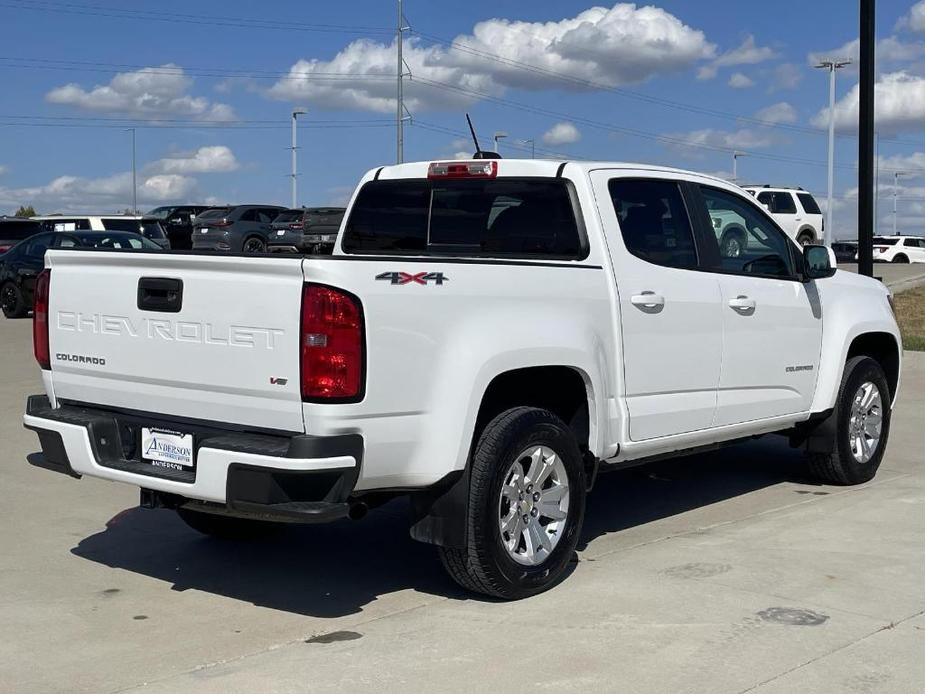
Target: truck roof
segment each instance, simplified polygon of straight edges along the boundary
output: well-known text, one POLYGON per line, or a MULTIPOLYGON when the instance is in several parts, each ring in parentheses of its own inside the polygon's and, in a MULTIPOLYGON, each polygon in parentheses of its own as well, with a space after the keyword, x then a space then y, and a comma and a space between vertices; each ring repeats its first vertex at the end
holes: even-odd
POLYGON ((376 179, 426 178, 430 163, 439 163, 473 161, 477 162, 498 161, 498 176, 503 177, 531 176, 536 177, 556 177, 564 166, 568 165, 570 172, 578 171, 585 173, 598 169, 627 169, 690 175, 713 180, 730 186, 729 181, 713 176, 697 172, 670 167, 643 163, 604 161, 578 161, 562 159, 537 159, 455 160, 447 158, 385 166, 373 170, 376 179))

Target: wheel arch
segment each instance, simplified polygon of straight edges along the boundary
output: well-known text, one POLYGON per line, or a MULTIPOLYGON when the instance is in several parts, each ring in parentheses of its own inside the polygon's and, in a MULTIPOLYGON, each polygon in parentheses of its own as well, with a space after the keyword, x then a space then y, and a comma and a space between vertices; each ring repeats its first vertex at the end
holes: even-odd
POLYGON ((813 241, 818 241, 819 236, 814 227, 810 225, 802 225, 798 230, 795 238, 798 239, 802 236, 808 234, 812 236, 813 241))
POLYGON ((891 333, 881 332, 867 332, 856 336, 849 345, 845 361, 855 356, 867 356, 878 362, 885 372, 890 390, 890 399, 894 401, 898 389, 900 370, 900 349, 895 337, 891 333))

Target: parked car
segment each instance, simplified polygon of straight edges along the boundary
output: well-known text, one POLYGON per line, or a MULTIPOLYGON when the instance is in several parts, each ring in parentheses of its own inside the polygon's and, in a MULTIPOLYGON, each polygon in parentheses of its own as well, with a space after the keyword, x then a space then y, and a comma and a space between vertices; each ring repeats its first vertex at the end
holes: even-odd
POLYGON ((156 218, 140 215, 65 215, 48 215, 35 217, 45 231, 60 232, 89 231, 107 232, 116 231, 134 232, 140 234, 151 241, 162 249, 169 249, 171 246, 164 229, 156 218))
POLYGON ((855 261, 857 257, 858 245, 857 241, 835 241, 830 244, 838 262, 845 262, 850 263, 855 261))
POLYGON ((174 250, 188 250, 192 248, 192 234, 195 217, 210 207, 203 205, 183 205, 179 206, 164 206, 155 208, 149 211, 146 216, 157 219, 164 229, 170 244, 170 248, 174 250))
POLYGON ((279 215, 272 224, 268 247, 269 252, 287 252, 317 254, 331 254, 345 212, 344 208, 321 207, 317 208, 302 208, 286 210, 279 215))
POLYGON ((925 262, 925 238, 910 236, 877 236, 873 237, 873 262, 920 263, 925 262))
POLYGON ((212 208, 198 215, 194 223, 192 246, 194 250, 208 250, 251 254, 266 252, 272 223, 285 208, 276 206, 262 205, 239 205, 231 207, 212 208))
POLYGON ((0 256, 18 243, 41 230, 39 223, 30 218, 14 217, 7 217, 0 217, 0 256))
POLYGON ((874 279, 835 269, 830 248, 797 245, 751 195, 718 178, 670 169, 621 164, 496 159, 406 164, 376 168, 362 178, 331 256, 214 258, 160 253, 115 266, 104 253, 51 251, 36 291, 35 352, 46 393, 29 397, 23 423, 38 434, 43 453, 29 456, 29 463, 76 477, 83 475, 138 485, 143 507, 168 507, 199 532, 226 537, 272 530, 268 521, 318 522, 363 516, 367 508, 398 496, 411 496, 413 538, 438 545, 444 567, 461 586, 509 600, 539 593, 564 578, 582 531, 586 494, 600 470, 619 469, 669 454, 718 446, 776 431, 808 455, 808 470, 828 484, 858 484, 874 478, 885 451, 900 377, 900 336, 887 287, 874 279), (740 217, 754 240, 736 258, 724 257, 707 221, 714 212, 740 217))
POLYGON ((128 250, 161 250, 158 245, 136 233, 124 232, 83 232, 67 233, 43 232, 22 241, 0 257, 0 306, 6 318, 17 318, 25 316, 32 308, 35 279, 44 267, 44 255, 49 248, 70 248, 75 247, 128 250))
POLYGON ((800 188, 773 187, 768 185, 761 186, 745 186, 744 189, 756 197, 758 201, 766 207, 781 228, 800 245, 815 244, 821 239, 824 228, 824 217, 820 208, 812 194, 800 188))

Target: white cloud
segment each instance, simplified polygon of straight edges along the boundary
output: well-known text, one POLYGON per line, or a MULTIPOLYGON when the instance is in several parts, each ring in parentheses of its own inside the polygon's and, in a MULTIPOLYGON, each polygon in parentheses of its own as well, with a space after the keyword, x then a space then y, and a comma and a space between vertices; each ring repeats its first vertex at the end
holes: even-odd
POLYGON ((576 143, 580 140, 581 134, 577 127, 572 123, 568 122, 561 122, 556 124, 543 134, 542 139, 545 144, 556 146, 557 145, 564 145, 576 143))
POLYGON ((776 51, 768 47, 757 46, 753 35, 748 35, 738 47, 722 54, 707 66, 702 67, 698 73, 698 79, 711 79, 715 77, 719 68, 740 65, 754 65, 777 57, 776 51))
POLYGON ((884 157, 879 157, 879 169, 882 179, 887 179, 892 180, 893 172, 902 172, 905 178, 919 178, 925 176, 925 152, 916 152, 906 155, 900 154, 884 157))
MULTIPOLYGON (((895 36, 891 36, 877 41, 876 52, 876 58, 879 64, 900 63, 916 60, 925 55, 925 42, 905 42, 895 36)), ((841 69, 844 71, 854 74, 858 73, 860 44, 859 39, 854 39, 834 49, 810 53, 807 59, 809 65, 815 66, 824 61, 831 60, 851 60, 850 64, 841 69)))
MULTIPOLYGON (((900 71, 881 75, 875 86, 876 114, 877 126, 881 133, 894 133, 902 131, 925 131, 925 78, 900 71)), ((857 129, 859 97, 859 87, 857 83, 835 106, 835 124, 837 129, 844 131, 853 131, 857 129)), ((826 127, 829 119, 829 110, 827 106, 812 119, 812 124, 818 127, 826 127)))
MULTIPOLYGON (((660 74, 680 71, 715 56, 715 47, 707 41, 703 32, 689 27, 667 11, 654 7, 619 2, 611 8, 595 7, 557 22, 527 22, 493 19, 476 24, 471 34, 455 38, 456 49, 439 45, 425 47, 419 39, 408 40, 402 48, 412 76, 405 85, 409 110, 456 108, 476 100, 479 96, 452 91, 455 87, 499 96, 510 88, 533 90, 556 88, 586 92, 597 88, 586 81, 611 86, 640 82, 660 74), (530 71, 514 63, 526 63, 539 69, 530 71), (444 83, 436 88, 427 81, 444 83)), ((320 109, 352 108, 391 113, 394 109, 395 47, 363 38, 348 45, 329 61, 301 59, 292 66, 287 77, 274 84, 267 92, 271 98, 295 101, 308 100, 320 109), (349 80, 332 78, 332 72, 360 75, 349 80)))
POLYGON ((150 67, 131 72, 119 73, 107 85, 97 85, 88 91, 74 82, 51 90, 44 97, 49 103, 73 106, 88 111, 129 114, 135 116, 156 118, 170 116, 196 119, 229 121, 235 118, 234 110, 226 104, 211 102, 204 97, 196 97, 188 94, 194 80, 185 74, 182 68, 173 64, 166 64, 159 67, 150 67))
POLYGON ((772 85, 769 91, 774 92, 774 91, 795 89, 799 84, 803 77, 802 72, 797 64, 789 63, 784 63, 777 66, 773 71, 772 76, 773 80, 772 85))
POLYGON ((728 86, 737 89, 742 89, 751 87, 755 84, 753 80, 746 75, 740 72, 735 72, 729 77, 728 86))
POLYGON ((5 165, 0 165, 0 175, 2 175, 6 174, 9 170, 9 168, 5 165))
POLYGON ((679 133, 667 133, 664 137, 679 141, 670 145, 690 154, 692 150, 707 148, 712 149, 725 149, 731 152, 735 150, 750 150, 766 148, 779 143, 780 139, 773 133, 766 130, 744 128, 733 131, 726 131, 711 129, 704 129, 679 133))
POLYGON ((762 109, 755 113, 754 118, 763 121, 774 124, 781 123, 795 123, 797 120, 797 113, 793 106, 786 102, 778 102, 762 109))
POLYGON ((153 172, 172 174, 211 173, 236 171, 240 166, 233 152, 229 147, 222 145, 202 146, 195 151, 174 153, 149 165, 147 169, 153 172))
POLYGON ((916 32, 925 32, 925 0, 920 0, 911 7, 908 14, 902 17, 897 24, 897 28, 907 28, 916 32))

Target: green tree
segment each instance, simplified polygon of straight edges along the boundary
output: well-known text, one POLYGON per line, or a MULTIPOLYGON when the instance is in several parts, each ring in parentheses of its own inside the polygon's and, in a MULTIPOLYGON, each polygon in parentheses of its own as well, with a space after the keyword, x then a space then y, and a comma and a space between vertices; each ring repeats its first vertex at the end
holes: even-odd
POLYGON ((14 216, 21 217, 32 217, 37 216, 37 213, 32 205, 26 206, 20 206, 16 211, 14 216))

